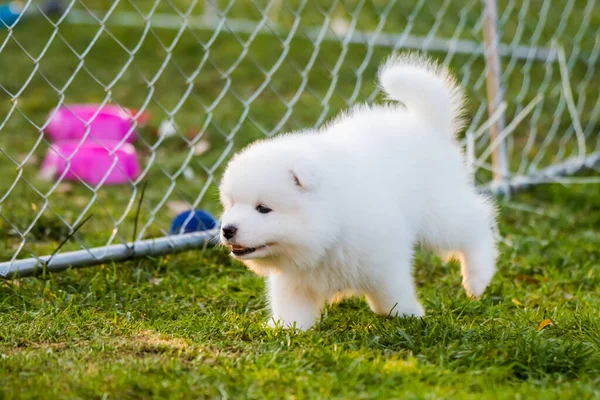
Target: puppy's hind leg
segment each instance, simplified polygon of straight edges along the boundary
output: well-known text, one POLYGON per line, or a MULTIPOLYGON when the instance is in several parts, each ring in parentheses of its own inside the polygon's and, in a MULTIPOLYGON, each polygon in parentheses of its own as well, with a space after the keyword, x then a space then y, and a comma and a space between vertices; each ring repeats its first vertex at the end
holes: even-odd
POLYGON ((460 261, 464 287, 468 295, 472 297, 478 297, 482 295, 494 276, 496 269, 496 260, 497 252, 493 229, 495 225, 495 209, 483 198, 476 195, 474 204, 469 207, 468 214, 460 229, 456 229, 454 234, 461 233, 455 237, 458 241, 457 245, 452 247, 457 250, 454 255, 460 261))
POLYGON ((458 256, 461 266, 461 271, 463 278, 463 285, 468 295, 472 297, 478 297, 482 295, 494 276, 496 269, 495 263, 496 253, 495 245, 492 233, 490 232, 472 243, 468 244, 458 256))

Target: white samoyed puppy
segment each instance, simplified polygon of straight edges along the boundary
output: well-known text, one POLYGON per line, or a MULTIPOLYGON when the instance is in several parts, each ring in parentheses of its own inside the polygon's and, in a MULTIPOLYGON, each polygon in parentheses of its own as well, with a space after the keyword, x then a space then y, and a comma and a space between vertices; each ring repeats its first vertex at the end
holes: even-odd
POLYGON ((464 287, 470 296, 477 297, 483 293, 495 274, 496 247, 494 238, 495 208, 490 200, 476 193, 454 134, 462 127, 463 93, 448 71, 419 56, 391 56, 379 69, 379 84, 393 103, 388 105, 356 105, 320 129, 291 133, 254 143, 236 155, 228 164, 220 186, 220 196, 224 210, 221 223, 221 242, 231 250, 231 255, 256 273, 266 277, 271 315, 270 324, 306 330, 315 324, 324 305, 352 295, 364 295, 373 311, 381 315, 420 316, 425 314, 418 300, 412 275, 412 263, 415 244, 420 243, 444 255, 456 257, 460 261, 464 287))

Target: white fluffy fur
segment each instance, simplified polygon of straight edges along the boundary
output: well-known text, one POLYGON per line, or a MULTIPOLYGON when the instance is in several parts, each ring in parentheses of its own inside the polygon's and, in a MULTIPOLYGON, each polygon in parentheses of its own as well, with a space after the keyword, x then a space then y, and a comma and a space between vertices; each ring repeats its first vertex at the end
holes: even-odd
POLYGON ((237 228, 235 236, 229 240, 221 238, 224 245, 258 249, 249 255, 235 256, 257 274, 266 276, 273 324, 308 329, 319 319, 321 310, 328 301, 336 301, 348 295, 365 295, 372 310, 381 315, 422 316, 424 312, 415 292, 411 265, 415 244, 419 242, 443 254, 452 254, 461 261, 464 287, 469 295, 476 297, 482 294, 494 275, 496 251, 492 230, 495 223, 495 210, 490 200, 477 194, 465 169, 461 150, 453 138, 461 123, 463 93, 447 72, 425 59, 414 56, 390 57, 379 71, 380 84, 389 98, 403 104, 355 106, 320 130, 294 133, 255 143, 236 155, 227 166, 220 189, 223 206, 222 227, 233 226, 237 228), (258 204, 271 208, 272 212, 263 215, 256 210, 258 204))

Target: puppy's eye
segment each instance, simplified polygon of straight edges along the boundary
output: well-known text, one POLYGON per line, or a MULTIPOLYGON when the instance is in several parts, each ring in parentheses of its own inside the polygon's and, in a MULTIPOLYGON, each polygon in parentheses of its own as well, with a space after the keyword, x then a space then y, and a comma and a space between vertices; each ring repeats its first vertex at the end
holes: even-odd
POLYGON ((262 214, 267 214, 271 212, 273 210, 261 204, 259 204, 256 208, 257 211, 262 214))

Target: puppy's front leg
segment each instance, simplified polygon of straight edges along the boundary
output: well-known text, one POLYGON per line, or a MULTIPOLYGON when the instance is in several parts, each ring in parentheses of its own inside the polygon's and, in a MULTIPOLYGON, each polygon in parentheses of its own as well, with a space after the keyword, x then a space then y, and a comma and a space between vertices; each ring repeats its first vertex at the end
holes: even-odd
POLYGON ((269 299, 271 311, 271 316, 268 325, 272 327, 279 325, 285 328, 296 328, 304 331, 312 327, 320 315, 321 308, 324 301, 316 296, 309 290, 298 287, 293 278, 282 274, 273 275, 268 278, 269 294, 269 299))

